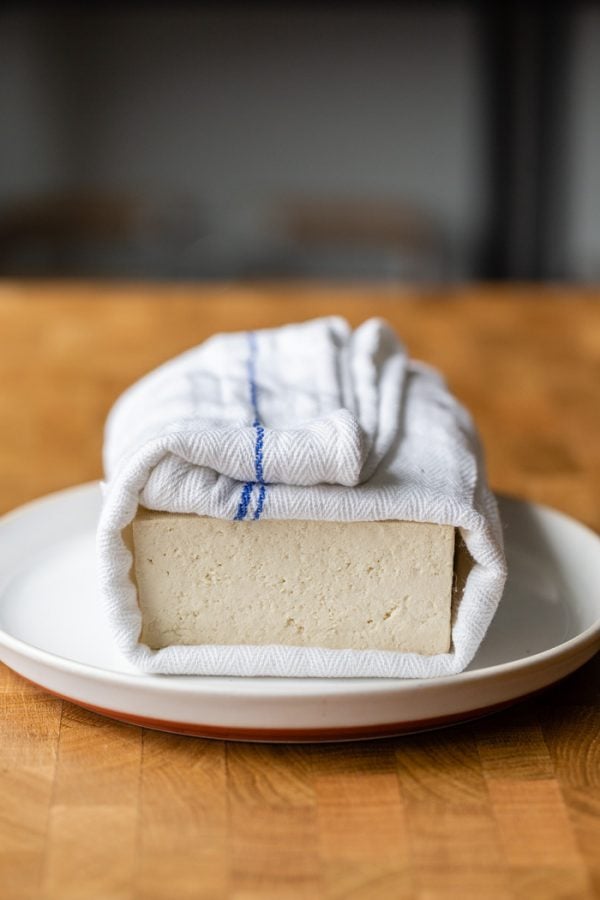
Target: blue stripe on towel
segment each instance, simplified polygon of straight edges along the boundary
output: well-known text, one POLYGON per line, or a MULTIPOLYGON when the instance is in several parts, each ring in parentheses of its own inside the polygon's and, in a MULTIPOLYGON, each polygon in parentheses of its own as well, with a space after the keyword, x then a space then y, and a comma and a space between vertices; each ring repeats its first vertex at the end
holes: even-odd
POLYGON ((238 507, 234 520, 241 521, 246 517, 247 511, 253 488, 254 482, 247 482, 243 488, 238 507))
POLYGON ((257 351, 257 344, 255 332, 248 332, 248 339, 249 351, 247 365, 250 399, 253 412, 253 426, 256 432, 255 453, 254 461, 255 465, 256 480, 246 482, 243 488, 238 507, 234 520, 240 521, 245 519, 255 483, 259 485, 258 499, 253 517, 254 521, 259 519, 263 510, 266 492, 266 484, 264 480, 263 461, 264 428, 260 421, 258 406, 258 392, 255 375, 257 351))

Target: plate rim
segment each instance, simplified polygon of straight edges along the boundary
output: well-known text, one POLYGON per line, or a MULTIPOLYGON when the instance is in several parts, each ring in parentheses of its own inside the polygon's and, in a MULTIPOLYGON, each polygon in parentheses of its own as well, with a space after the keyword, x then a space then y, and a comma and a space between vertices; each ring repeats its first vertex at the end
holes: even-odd
POLYGON ((256 743, 328 743, 351 742, 390 738, 461 725, 494 714, 542 694, 571 674, 567 673, 557 680, 506 699, 479 707, 471 707, 422 719, 405 718, 392 721, 381 721, 351 725, 291 727, 223 725, 154 717, 98 705, 67 695, 38 683, 25 675, 21 676, 32 685, 63 701, 75 704, 89 711, 121 723, 163 732, 206 739, 256 743))
MULTIPOLYGON (((600 648, 600 608, 593 624, 566 641, 528 656, 487 667, 431 678, 328 678, 292 677, 286 678, 189 675, 168 675, 139 672, 117 672, 88 663, 77 661, 38 647, 14 636, 0 627, 0 645, 39 664, 91 681, 122 687, 139 687, 141 683, 154 692, 162 694, 177 693, 228 695, 238 697, 242 694, 255 697, 282 696, 292 686, 303 689, 288 692, 303 697, 322 697, 396 693, 445 688, 453 685, 492 680, 515 673, 523 674, 568 657, 575 651, 586 652, 597 642, 600 648), (337 690, 330 690, 334 683, 337 690)), ((27 515, 38 506, 70 494, 86 494, 101 490, 101 482, 96 480, 68 486, 33 499, 0 516, 0 540, 2 528, 14 520, 27 515)), ((496 496, 540 510, 543 514, 560 519, 571 527, 575 526, 600 543, 600 536, 591 528, 564 512, 537 502, 497 492, 496 496)))

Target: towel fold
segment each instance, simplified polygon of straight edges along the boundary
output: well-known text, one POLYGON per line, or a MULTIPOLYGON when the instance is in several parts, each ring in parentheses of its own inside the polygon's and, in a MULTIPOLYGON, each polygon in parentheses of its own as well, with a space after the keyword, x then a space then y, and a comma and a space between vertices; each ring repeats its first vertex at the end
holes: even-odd
POLYGON ((433 369, 410 360, 389 326, 374 318, 353 331, 344 319, 331 317, 257 332, 219 335, 157 369, 133 386, 117 401, 108 419, 104 446, 105 500, 98 532, 98 554, 101 595, 117 644, 133 664, 148 672, 227 675, 432 677, 461 671, 471 660, 484 635, 501 595, 506 574, 501 531, 496 505, 486 483, 482 454, 472 421, 433 369), (433 656, 373 650, 362 651, 280 646, 174 646, 155 651, 139 643, 141 616, 130 574, 132 560, 120 533, 134 518, 138 504, 157 510, 181 512, 254 522, 261 518, 320 519, 346 521, 392 519, 431 522, 459 527, 474 562, 453 620, 451 651, 433 656))

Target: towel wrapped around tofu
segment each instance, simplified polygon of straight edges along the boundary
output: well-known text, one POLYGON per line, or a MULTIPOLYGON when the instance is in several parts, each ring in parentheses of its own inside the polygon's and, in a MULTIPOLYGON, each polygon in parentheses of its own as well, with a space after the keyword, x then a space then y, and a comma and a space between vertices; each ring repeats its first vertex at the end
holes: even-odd
POLYGON ((154 673, 255 676, 378 677, 435 677, 459 672, 472 660, 500 601, 506 574, 502 535, 496 504, 487 484, 481 447, 472 420, 434 369, 409 359, 390 327, 374 318, 354 330, 341 318, 329 317, 262 331, 218 335, 155 370, 126 391, 112 409, 106 426, 104 504, 98 531, 98 556, 101 598, 118 647, 139 669, 154 673), (452 590, 455 537, 471 558, 466 579, 452 590))

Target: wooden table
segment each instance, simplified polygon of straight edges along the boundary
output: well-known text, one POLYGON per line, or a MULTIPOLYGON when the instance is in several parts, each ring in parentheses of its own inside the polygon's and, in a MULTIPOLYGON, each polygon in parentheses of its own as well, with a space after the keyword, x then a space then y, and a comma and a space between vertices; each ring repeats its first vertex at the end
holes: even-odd
MULTIPOLYGON (((125 900, 341 898, 586 898, 600 895, 600 756, 598 718, 598 657, 543 696, 484 720, 438 732, 362 744, 311 746, 242 745, 171 736, 118 724, 60 701, 0 667, 0 897, 125 900)), ((600 294, 561 288, 471 288, 416 292, 389 288, 306 286, 172 286, 6 283, 0 286, 0 503, 3 511, 46 492, 99 477, 103 419, 120 390, 151 367, 218 330, 259 327, 338 312, 355 324, 372 315, 383 315, 398 329, 412 354, 443 368, 454 391, 474 412, 486 445, 493 488, 556 506, 600 531, 600 294)))

